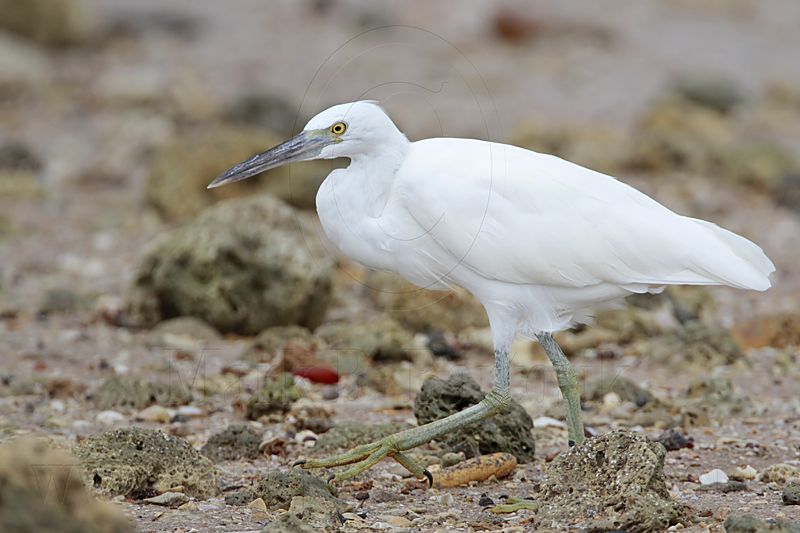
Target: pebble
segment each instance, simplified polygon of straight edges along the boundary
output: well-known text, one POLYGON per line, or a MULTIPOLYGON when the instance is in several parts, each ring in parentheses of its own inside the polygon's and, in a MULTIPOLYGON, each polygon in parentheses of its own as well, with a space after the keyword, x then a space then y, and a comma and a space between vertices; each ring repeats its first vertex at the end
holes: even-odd
POLYGON ((800 505, 800 482, 796 481, 789 481, 784 488, 782 494, 782 500, 785 505, 800 505))
POLYGON ((565 422, 546 416, 542 416, 537 418, 533 420, 533 424, 534 428, 556 427, 561 428, 566 428, 565 422))
POLYGON ((409 519, 399 516, 390 516, 392 515, 384 517, 384 521, 390 525, 397 527, 409 527, 413 524, 409 519))
POLYGON ((494 506, 494 502, 491 498, 484 494, 485 495, 482 495, 478 503, 480 507, 490 507, 494 506))
POLYGON ((700 483, 703 485, 709 485, 715 483, 728 483, 728 477, 722 470, 718 469, 714 469, 706 473, 699 476, 700 483))
POLYGON ((790 479, 795 478, 800 478, 800 469, 791 465, 781 463, 768 466, 762 473, 759 479, 763 482, 768 483, 772 482, 777 483, 784 483, 790 479))
POLYGON ((438 500, 440 505, 444 507, 452 507, 455 503, 455 499, 451 493, 447 492, 439 496, 438 500))
POLYGON ((96 416, 96 421, 101 424, 106 425, 114 425, 125 421, 125 416, 117 411, 111 410, 100 411, 96 416))
POLYGON ((300 444, 308 448, 313 447, 318 439, 318 435, 312 431, 307 429, 305 429, 298 432, 295 436, 295 441, 300 444))
POLYGON ((612 391, 613 392, 609 392, 603 396, 603 407, 607 410, 611 410, 621 405, 622 401, 620 397, 617 393, 612 391))
POLYGON ((257 498, 248 504, 247 507, 254 511, 255 515, 261 518, 265 518, 268 514, 267 506, 265 502, 262 498, 257 498))
POLYGON ((731 476, 732 479, 741 481, 752 480, 756 478, 758 473, 756 469, 749 465, 742 467, 737 467, 734 471, 731 476))
POLYGON ((166 492, 154 497, 145 499, 143 501, 151 504, 175 508, 189 502, 189 498, 184 493, 178 492, 166 492))
POLYGON ((153 405, 148 407, 137 413, 136 418, 145 421, 150 422, 167 423, 172 419, 174 412, 171 410, 159 405, 153 405))
POLYGON ((177 414, 189 418, 203 418, 208 415, 201 409, 195 406, 185 405, 177 408, 177 414))

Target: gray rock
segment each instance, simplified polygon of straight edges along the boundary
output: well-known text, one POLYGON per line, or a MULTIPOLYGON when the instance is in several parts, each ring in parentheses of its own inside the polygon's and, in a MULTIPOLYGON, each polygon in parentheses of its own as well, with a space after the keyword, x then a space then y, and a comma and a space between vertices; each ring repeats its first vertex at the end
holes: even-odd
POLYGON ((222 337, 215 329, 203 321, 193 317, 179 317, 166 320, 160 323, 153 329, 154 341, 159 341, 164 344, 168 345, 170 343, 164 338, 167 336, 173 336, 184 337, 196 341, 200 341, 206 343, 212 343, 220 341, 222 337))
POLYGON ((289 509, 291 503, 296 496, 313 497, 339 504, 331 486, 310 473, 298 468, 294 468, 285 472, 275 470, 266 474, 253 488, 255 496, 263 499, 269 510, 289 509))
POLYGON ((125 407, 136 409, 142 409, 151 405, 172 406, 186 405, 192 401, 192 395, 190 390, 178 380, 164 381, 152 381, 148 379, 124 375, 109 377, 93 394, 93 401, 99 409, 104 410, 125 407))
POLYGON ((46 291, 42 297, 37 309, 37 313, 41 315, 47 315, 53 313, 73 313, 88 306, 85 298, 68 288, 54 288, 46 291))
POLYGON ((83 0, 0 0, 0 27, 45 45, 59 46, 83 44, 90 40, 97 35, 98 28, 97 21, 92 12, 83 0))
POLYGON ((246 405, 246 415, 248 419, 254 420, 266 414, 287 412, 295 401, 302 397, 302 391, 296 387, 293 377, 289 373, 285 373, 275 378, 267 380, 263 387, 249 399, 246 405))
POLYGON ((184 494, 180 492, 166 492, 154 497, 145 499, 142 501, 155 505, 176 508, 188 502, 189 498, 184 494))
POLYGON ((211 461, 202 455, 183 439, 159 431, 140 428, 127 428, 114 430, 87 438, 75 447, 73 452, 80 461, 86 478, 97 489, 110 494, 119 494, 134 498, 166 491, 172 487, 183 486, 187 495, 204 499, 217 493, 217 473, 211 461))
POLYGON ((725 520, 724 525, 726 533, 800 533, 800 523, 793 523, 781 520, 761 520, 749 515, 741 515, 735 516, 731 515, 725 520))
POLYGON ((196 316, 222 332, 252 335, 272 326, 296 324, 314 328, 322 321, 330 299, 333 261, 316 238, 315 228, 309 220, 278 200, 266 195, 249 198, 230 200, 209 208, 192 222, 157 241, 141 260, 126 298, 127 317, 132 325, 151 327, 162 320, 179 316, 196 316))
POLYGON ((653 399, 653 394, 641 387, 630 379, 619 376, 614 376, 609 378, 591 380, 586 385, 584 397, 587 401, 602 401, 605 395, 611 392, 616 393, 622 401, 626 401, 634 403, 637 407, 642 407, 653 399))
POLYGON ((662 531, 679 522, 686 524, 694 516, 691 509, 672 500, 666 485, 663 470, 665 450, 662 445, 649 441, 643 434, 627 431, 614 431, 598 437, 593 438, 558 455, 545 472, 537 518, 541 524, 559 524, 558 530, 584 529, 590 531, 626 531, 633 532, 662 531))
POLYGON ((35 47, 21 40, 5 34, 0 34, 0 88, 23 89, 44 85, 50 79, 51 67, 49 60, 45 54, 35 47))
POLYGON ((401 324, 390 318, 384 317, 360 323, 331 323, 320 326, 315 332, 315 336, 322 339, 327 346, 330 358, 330 352, 354 353, 375 361, 389 361, 410 360, 413 347, 413 336, 401 324))
POLYGON ((277 326, 269 328, 261 332, 245 349, 242 353, 241 358, 246 361, 254 363, 267 362, 272 361, 285 347, 287 343, 292 342, 298 343, 310 347, 312 340, 312 334, 308 329, 298 326, 291 325, 287 326, 277 326))
POLYGON ((25 438, 0 444, 0 521, 0 531, 24 533, 44 532, 53 533, 132 533, 136 530, 130 519, 115 505, 95 499, 75 468, 75 458, 63 451, 59 450, 43 439, 31 439, 25 438))
POLYGON ((223 430, 211 436, 200 452, 215 462, 257 457, 259 453, 259 448, 262 438, 262 434, 246 424, 232 424, 223 430))
POLYGON ((791 480, 787 483, 784 488, 782 494, 782 500, 785 505, 800 505, 800 481, 791 480))
POLYGON ((800 172, 791 172, 785 174, 780 180, 775 191, 774 196, 776 203, 782 206, 793 210, 800 213, 800 172))
POLYGON ((364 280, 364 290, 369 298, 398 321, 416 332, 428 332, 434 330, 442 330, 456 333, 471 327, 488 327, 488 320, 484 308, 477 299, 465 290, 458 288, 448 291, 433 291, 419 288, 395 274, 387 272, 371 271, 364 280))
POLYGON ((722 113, 727 113, 743 103, 745 99, 742 90, 733 80, 718 76, 685 76, 677 81, 674 85, 674 91, 677 96, 693 104, 722 113))
POLYGON ((340 531, 343 520, 337 503, 324 498, 297 496, 292 499, 288 512, 281 515, 274 521, 266 524, 260 533, 315 533, 319 532, 332 533, 340 531))
MULTIPOLYGON (((507 452, 516 456, 519 462, 526 463, 534 459, 535 444, 531 431, 533 427, 533 421, 522 406, 512 400, 509 411, 454 431, 438 440, 452 451, 464 453, 467 458, 497 452, 507 452)), ((420 392, 415 398, 414 413, 420 425, 449 416, 481 401, 485 395, 475 381, 466 374, 458 373, 445 380, 431 378, 425 381, 420 392)))

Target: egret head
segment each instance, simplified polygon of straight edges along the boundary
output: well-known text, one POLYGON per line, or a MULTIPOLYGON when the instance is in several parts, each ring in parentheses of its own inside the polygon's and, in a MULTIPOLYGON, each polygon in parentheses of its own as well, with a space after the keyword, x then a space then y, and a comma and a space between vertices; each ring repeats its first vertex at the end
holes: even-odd
POLYGON ((393 141, 407 142, 405 137, 381 108, 374 101, 360 101, 331 107, 313 117, 299 134, 276 146, 256 155, 224 172, 209 184, 208 189, 242 180, 268 170, 292 162, 343 157, 354 158, 368 154, 393 141))

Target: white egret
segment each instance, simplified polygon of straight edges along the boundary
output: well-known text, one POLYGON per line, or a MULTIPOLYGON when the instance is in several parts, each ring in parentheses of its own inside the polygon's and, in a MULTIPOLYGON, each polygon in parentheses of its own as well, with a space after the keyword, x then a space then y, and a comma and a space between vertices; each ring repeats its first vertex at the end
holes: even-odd
POLYGON ((403 453, 459 427, 503 412, 510 405, 509 349, 517 334, 538 339, 553 364, 566 406, 570 445, 584 441, 579 392, 574 370, 551 334, 589 319, 594 308, 633 293, 657 292, 667 285, 722 285, 763 291, 769 288, 774 265, 756 244, 712 223, 679 215, 617 179, 555 157, 504 144, 457 138, 435 138, 410 142, 375 102, 357 102, 333 106, 312 118, 299 135, 234 167, 215 179, 208 187, 234 182, 293 161, 345 157, 351 160, 349 167, 332 171, 316 194, 317 210, 325 233, 340 252, 371 268, 395 272, 422 288, 441 289, 459 285, 474 294, 485 308, 492 330, 495 354, 495 381, 492 391, 479 403, 451 416, 365 445, 334 457, 300 462, 305 469, 355 464, 333 478, 339 480, 356 476, 389 455, 419 478, 431 475, 403 453))

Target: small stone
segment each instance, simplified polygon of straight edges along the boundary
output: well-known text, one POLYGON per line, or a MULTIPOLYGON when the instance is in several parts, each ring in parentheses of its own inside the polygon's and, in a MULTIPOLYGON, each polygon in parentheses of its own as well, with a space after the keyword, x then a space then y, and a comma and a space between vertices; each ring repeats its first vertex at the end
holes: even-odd
POLYGON ((633 402, 637 407, 642 407, 653 399, 653 394, 641 387, 633 381, 627 378, 620 376, 612 376, 614 377, 592 380, 586 384, 585 399, 588 401, 603 401, 604 405, 611 404, 608 408, 612 408, 618 405, 623 401, 633 402))
MULTIPOLYGON (((498 452, 507 452, 513 454, 520 463, 531 462, 534 458, 535 443, 531 431, 533 427, 532 419, 522 406, 512 399, 508 411, 501 416, 468 425, 437 439, 448 451, 463 452, 467 458, 498 452)), ((440 419, 460 411, 483 400, 485 394, 480 387, 468 374, 456 373, 446 380, 431 377, 425 381, 414 402, 414 413, 420 425, 440 419)))
POLYGON ((783 484, 794 478, 800 479, 800 469, 791 465, 780 463, 767 467, 762 473, 760 477, 760 481, 767 483, 773 483, 783 484))
POLYGON ((385 503, 390 502, 402 500, 402 496, 398 492, 390 491, 378 488, 374 488, 370 493, 370 498, 372 502, 377 503, 385 503))
POLYGON ((96 415, 96 421, 103 425, 115 425, 121 423, 125 421, 125 416, 117 411, 109 410, 105 410, 100 412, 96 415))
POLYGON ((85 306, 85 302, 84 298, 68 288, 53 288, 46 292, 38 306, 37 313, 41 315, 46 316, 52 313, 72 313, 85 306))
POLYGON ((0 5, 0 27, 37 43, 48 46, 57 47, 86 44, 98 35, 100 28, 99 18, 94 10, 85 2, 74 0, 27 0, 23 2, 12 0, 1 0, 0 5))
POLYGON ((251 509, 258 514, 262 514, 266 516, 268 512, 266 504, 262 498, 257 498, 248 504, 247 507, 251 509))
POLYGON ((289 374, 285 373, 273 379, 268 380, 261 389, 249 399, 246 405, 246 415, 248 419, 255 420, 261 416, 273 413, 283 413, 288 411, 294 402, 298 400, 303 395, 302 391, 295 386, 294 378, 289 374))
POLYGON ((447 452, 443 454, 441 459, 442 463, 442 467, 449 467, 457 464, 465 460, 465 454, 462 452, 457 453, 453 452, 447 452))
POLYGON ((251 488, 245 488, 244 489, 236 491, 227 492, 224 497, 224 501, 226 505, 235 506, 244 506, 253 501, 254 494, 251 488))
POLYGON ((756 479, 757 475, 756 469, 749 465, 742 467, 737 467, 731 475, 731 479, 741 481, 745 481, 752 480, 756 479))
POLYGON ((484 507, 490 507, 494 506, 494 501, 489 497, 485 494, 483 494, 478 502, 479 506, 484 507))
POLYGON ((699 476, 700 483, 703 485, 709 485, 715 483, 727 483, 729 478, 722 470, 714 469, 706 473, 699 476))
MULTIPOLYGON (((758 519, 750 515, 732 515, 725 518, 724 527, 726 533, 797 533, 800 529, 800 525, 782 520, 767 521, 758 519)), ((745 511, 742 507, 741 511, 745 511)))
POLYGON ((202 454, 216 462, 234 460, 245 458, 251 459, 259 456, 259 446, 262 440, 262 436, 260 432, 245 424, 232 424, 223 430, 211 436, 201 450, 202 454))
POLYGON ((217 493, 217 473, 210 461, 196 450, 185 440, 158 430, 139 428, 120 428, 86 438, 73 448, 73 452, 79 460, 87 482, 102 492, 114 495, 121 494, 136 498, 156 492, 165 492, 169 488, 183 485, 188 495, 202 499, 217 493))
POLYGON ((337 501, 321 497, 307 496, 294 496, 287 512, 279 515, 278 519, 268 524, 263 528, 262 533, 310 532, 321 531, 325 532, 332 531, 339 531, 342 523, 341 514, 341 504, 337 501))
POLYGON ((269 509, 288 509, 294 498, 299 496, 310 497, 317 499, 323 499, 338 503, 329 485, 315 476, 303 470, 293 469, 286 472, 274 471, 267 473, 254 488, 256 494, 263 499, 269 509))
POLYGON ((661 434, 656 440, 656 441, 660 443, 669 451, 674 451, 686 448, 693 448, 694 442, 692 438, 684 435, 673 429, 669 429, 661 434))
POLYGON ((171 407, 188 403, 192 400, 191 391, 182 383, 178 381, 153 381, 140 377, 124 375, 117 375, 109 378, 93 393, 93 400, 96 406, 101 409, 107 409, 123 407, 128 407, 136 409, 143 409, 153 404, 171 407))
POLYGON ((542 428, 551 427, 562 428, 566 428, 565 422, 556 419, 551 417, 545 416, 541 416, 533 420, 533 428, 542 428))
POLYGON ((782 494, 782 500, 785 505, 800 505, 800 481, 796 481, 792 480, 787 483, 784 488, 782 494))
POLYGON ((8 440, 0 445, 0 532, 34 532, 63 533, 71 532, 94 533, 133 533, 134 525, 117 504, 96 499, 75 470, 77 465, 76 458, 58 448, 56 442, 43 438, 20 437, 8 440))
POLYGON ((180 492, 166 492, 151 498, 147 498, 142 501, 156 505, 176 508, 188 502, 189 498, 184 494, 180 492))
POLYGON ((622 401, 617 393, 612 391, 607 393, 603 397, 603 408, 609 411, 621 405, 622 401))
POLYGON ((136 418, 139 420, 150 422, 167 423, 172 419, 173 413, 171 410, 159 405, 153 405, 137 413, 136 418))
POLYGON ((203 410, 195 406, 186 405, 178 407, 177 411, 177 415, 183 416, 187 418, 203 418, 207 416, 207 413, 203 410))
POLYGON ((321 326, 315 332, 315 336, 321 338, 332 352, 354 352, 372 360, 381 361, 389 361, 410 360, 414 347, 413 338, 409 331, 396 321, 388 317, 374 318, 368 322, 352 323, 332 323, 321 326))
POLYGON ((413 524, 410 520, 404 517, 391 515, 384 517, 383 521, 390 525, 397 527, 409 527, 413 524))

